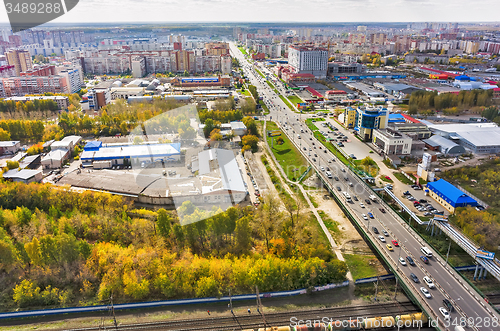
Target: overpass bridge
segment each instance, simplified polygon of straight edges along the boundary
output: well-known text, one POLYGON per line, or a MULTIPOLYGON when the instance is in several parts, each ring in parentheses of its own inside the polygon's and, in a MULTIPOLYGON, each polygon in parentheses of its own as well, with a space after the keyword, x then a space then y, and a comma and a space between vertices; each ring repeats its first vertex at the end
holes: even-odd
POLYGON ((458 229, 457 229, 445 219, 439 219, 436 217, 428 221, 423 221, 415 214, 402 202, 394 194, 390 189, 384 187, 384 191, 402 207, 405 212, 409 214, 411 219, 415 220, 420 225, 427 225, 434 234, 434 227, 436 227, 456 243, 476 261, 476 268, 474 276, 474 281, 478 276, 479 271, 479 279, 485 278, 488 272, 500 281, 500 261, 496 258, 493 257, 489 258, 478 257, 476 253, 482 249, 471 239, 466 236, 458 229))

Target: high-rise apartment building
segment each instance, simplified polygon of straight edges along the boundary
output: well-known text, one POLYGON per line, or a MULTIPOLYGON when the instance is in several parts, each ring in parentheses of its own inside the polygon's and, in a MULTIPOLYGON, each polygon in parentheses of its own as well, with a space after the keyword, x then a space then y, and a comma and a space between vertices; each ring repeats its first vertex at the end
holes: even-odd
POLYGON ((373 44, 382 45, 386 42, 387 38, 386 34, 382 33, 375 33, 370 35, 370 43, 373 44))
POLYGON ((289 47, 288 56, 289 65, 295 73, 308 73, 320 78, 326 77, 328 65, 328 52, 326 48, 318 47, 311 45, 294 45, 289 47))
POLYGON ((224 42, 213 42, 211 43, 205 43, 206 55, 212 56, 211 55, 217 56, 229 54, 229 44, 224 42))
POLYGON ((33 69, 32 60, 29 51, 25 50, 11 50, 6 53, 7 60, 9 65, 15 65, 16 76, 19 76, 21 72, 29 71, 33 69))

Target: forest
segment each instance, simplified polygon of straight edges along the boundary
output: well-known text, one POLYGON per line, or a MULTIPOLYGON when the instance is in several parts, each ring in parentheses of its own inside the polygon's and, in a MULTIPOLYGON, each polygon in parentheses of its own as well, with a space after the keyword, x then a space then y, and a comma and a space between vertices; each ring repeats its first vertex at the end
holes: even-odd
POLYGON ((443 173, 443 177, 454 184, 458 184, 478 198, 487 203, 490 207, 483 211, 477 211, 473 208, 459 209, 453 219, 456 223, 463 230, 465 234, 474 239, 478 244, 483 245, 492 251, 496 251, 498 246, 498 238, 500 235, 500 201, 498 197, 500 194, 500 158, 497 157, 482 164, 477 166, 462 167, 448 170, 443 173))
POLYGON ((225 210, 200 211, 187 201, 177 211, 134 209, 131 203, 121 197, 99 192, 74 193, 63 187, 54 187, 47 184, 27 184, 0 182, 0 297, 0 305, 4 311, 19 308, 51 307, 75 305, 88 305, 106 302, 112 293, 115 302, 217 296, 227 294, 230 288, 233 294, 251 293, 258 284, 260 291, 274 291, 308 287, 344 280, 347 270, 345 263, 337 260, 329 248, 317 243, 322 234, 303 217, 300 208, 281 210, 279 200, 271 196, 266 198, 259 208, 235 206, 225 210), (178 215, 206 213, 207 219, 184 226, 180 225, 178 215))
POLYGON ((199 109, 195 115, 196 109, 172 100, 156 100, 151 103, 137 103, 132 107, 123 100, 103 107, 98 115, 92 116, 79 112, 60 112, 57 123, 26 119, 30 116, 14 119, 0 120, 0 140, 19 140, 33 142, 45 141, 53 139, 59 140, 68 135, 114 136, 118 134, 126 135, 142 126, 144 133, 149 134, 178 133, 182 139, 193 139, 197 133, 191 128, 189 118, 199 117, 202 124, 209 120, 216 126, 220 123, 225 123, 232 121, 242 120, 244 111, 228 108, 234 105, 234 100, 230 102, 220 100, 215 102, 217 109, 212 111, 199 109), (182 107, 182 111, 178 110, 182 107))
POLYGON ((410 95, 408 114, 427 113, 434 111, 442 111, 451 114, 458 114, 462 111, 470 109, 473 107, 486 107, 492 105, 492 90, 474 90, 466 91, 462 90, 458 94, 450 93, 443 93, 439 94, 435 91, 415 91, 410 95))

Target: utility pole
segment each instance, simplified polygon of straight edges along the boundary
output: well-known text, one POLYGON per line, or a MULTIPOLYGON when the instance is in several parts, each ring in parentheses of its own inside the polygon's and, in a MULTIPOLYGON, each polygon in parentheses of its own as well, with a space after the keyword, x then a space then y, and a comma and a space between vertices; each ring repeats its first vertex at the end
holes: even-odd
POLYGON ((257 307, 257 311, 262 317, 264 324, 264 329, 268 328, 267 327, 267 324, 263 310, 263 308, 261 312, 261 307, 262 307, 261 303, 260 296, 257 284, 256 287, 256 293, 257 307))
POLYGON ((233 311, 232 298, 231 293, 231 289, 229 289, 229 297, 230 301, 229 305, 230 311, 235 321, 237 322, 240 329, 241 330, 243 330, 242 327, 233 311))
POLYGON ((377 281, 375 285, 375 294, 374 301, 377 301, 378 283, 379 281, 379 276, 377 276, 377 281))
POLYGON ((398 281, 398 277, 396 275, 396 283, 394 296, 394 300, 396 300, 397 292, 398 281))
POLYGON ((111 294, 110 298, 111 312, 113 316, 114 324, 114 325, 117 330, 117 322, 114 309, 113 300, 113 295, 111 294))
POLYGON ((451 246, 451 240, 450 240, 447 238, 446 237, 447 242, 448 240, 450 241, 449 244, 449 245, 446 257, 446 261, 445 266, 447 266, 448 262, 449 254, 451 246))

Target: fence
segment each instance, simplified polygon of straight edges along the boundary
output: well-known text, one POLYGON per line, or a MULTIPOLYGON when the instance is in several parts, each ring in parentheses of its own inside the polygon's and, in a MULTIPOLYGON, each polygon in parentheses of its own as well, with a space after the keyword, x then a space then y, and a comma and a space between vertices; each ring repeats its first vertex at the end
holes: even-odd
MULTIPOLYGON (((0 319, 32 317, 38 316, 66 314, 71 313, 84 313, 105 311, 109 309, 109 306, 105 305, 96 306, 76 307, 25 311, 21 311, 5 313, 0 313, 0 319)), ((170 300, 146 302, 119 304, 112 305, 115 310, 136 309, 169 306, 191 304, 198 304, 220 302, 230 302, 230 297, 228 296, 218 298, 214 297, 193 299, 170 300)), ((262 298, 271 298, 293 296, 307 293, 307 289, 296 289, 298 290, 261 293, 258 295, 262 298)), ((349 281, 345 281, 337 284, 329 284, 322 286, 317 286, 312 289, 313 292, 317 292, 340 287, 345 287, 349 285, 349 281)), ((246 294, 242 295, 236 295, 231 297, 232 301, 239 300, 248 300, 256 298, 256 294, 246 294)))

